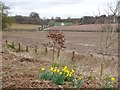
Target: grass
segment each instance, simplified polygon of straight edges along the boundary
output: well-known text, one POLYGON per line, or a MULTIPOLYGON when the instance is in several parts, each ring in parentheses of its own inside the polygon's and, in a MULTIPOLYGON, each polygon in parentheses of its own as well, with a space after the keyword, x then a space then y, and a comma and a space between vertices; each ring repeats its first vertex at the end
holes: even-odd
POLYGON ((64 23, 65 26, 68 26, 74 24, 72 22, 53 22, 53 25, 56 26, 60 26, 62 24, 60 23, 64 23))

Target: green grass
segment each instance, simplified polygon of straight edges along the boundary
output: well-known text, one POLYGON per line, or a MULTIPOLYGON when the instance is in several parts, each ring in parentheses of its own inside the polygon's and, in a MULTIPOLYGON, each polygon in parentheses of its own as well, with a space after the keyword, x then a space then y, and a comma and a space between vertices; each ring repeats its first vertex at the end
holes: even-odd
POLYGON ((68 26, 74 24, 72 22, 53 22, 53 25, 56 26, 60 26, 62 24, 60 23, 64 23, 65 26, 68 26))

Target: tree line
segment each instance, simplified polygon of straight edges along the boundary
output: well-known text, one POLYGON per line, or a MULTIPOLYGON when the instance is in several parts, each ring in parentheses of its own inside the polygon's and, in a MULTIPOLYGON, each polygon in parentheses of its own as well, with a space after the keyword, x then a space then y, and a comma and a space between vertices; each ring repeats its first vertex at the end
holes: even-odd
MULTIPOLYGON (((17 15, 13 17, 15 19, 16 23, 25 24, 43 24, 48 25, 51 21, 60 22, 71 22, 75 24, 101 24, 106 22, 107 21, 111 23, 115 23, 113 19, 113 15, 105 16, 107 15, 95 16, 96 17, 90 16, 85 16, 81 18, 72 18, 62 19, 59 17, 53 18, 53 17, 50 19, 41 19, 40 17, 30 16, 26 17, 28 16, 23 16, 17 15)), ((117 17, 116 19, 118 19, 117 17)))

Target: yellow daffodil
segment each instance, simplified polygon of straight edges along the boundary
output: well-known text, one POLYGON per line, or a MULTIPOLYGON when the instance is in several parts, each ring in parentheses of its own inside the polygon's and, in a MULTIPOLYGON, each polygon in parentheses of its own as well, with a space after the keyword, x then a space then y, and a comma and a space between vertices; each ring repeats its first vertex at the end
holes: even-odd
POLYGON ((68 67, 66 66, 64 66, 63 70, 62 68, 63 71, 67 70, 68 67))
POLYGON ((60 71, 58 68, 57 72, 59 73, 60 71))
POLYGON ((57 69, 57 67, 54 68, 57 69))
POLYGON ((70 72, 69 74, 72 75, 74 73, 70 72))
POLYGON ((73 68, 72 71, 73 74, 75 72, 73 68))
POLYGON ((53 71, 56 72, 58 70, 54 69, 53 71))
POLYGON ((78 80, 81 80, 82 78, 83 77, 79 77, 78 80))
POLYGON ((65 70, 67 71, 65 72, 69 74, 69 70, 65 70))
POLYGON ((46 69, 42 68, 40 69, 43 71, 46 69))
POLYGON ((53 68, 50 68, 50 71, 53 71, 53 68))
POLYGON ((114 81, 116 79, 113 77, 111 77, 111 80, 114 81))
POLYGON ((65 76, 68 77, 70 75, 68 74, 65 76))
POLYGON ((62 74, 62 72, 59 73, 62 74))

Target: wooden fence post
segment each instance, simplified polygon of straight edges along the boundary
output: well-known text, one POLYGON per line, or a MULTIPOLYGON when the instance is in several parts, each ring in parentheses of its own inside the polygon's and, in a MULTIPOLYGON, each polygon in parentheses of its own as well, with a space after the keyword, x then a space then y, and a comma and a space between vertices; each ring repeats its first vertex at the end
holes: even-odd
POLYGON ((57 56, 58 59, 60 55, 60 49, 58 49, 57 56))
POLYGON ((45 52, 47 55, 48 50, 46 46, 45 48, 45 52))
POLYGON ((27 44, 26 48, 26 52, 28 52, 29 51, 28 46, 27 44))
POLYGON ((75 51, 73 51, 72 54, 72 61, 74 61, 75 55, 75 51))
POLYGON ((21 45, 22 44, 18 43, 18 48, 19 52, 21 49, 21 45))
POLYGON ((7 46, 8 42, 8 41, 6 40, 5 42, 7 46))
POLYGON ((35 53, 37 53, 37 45, 35 45, 35 53))

